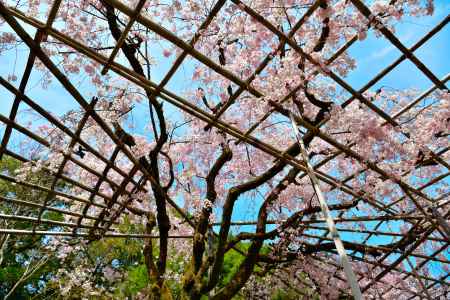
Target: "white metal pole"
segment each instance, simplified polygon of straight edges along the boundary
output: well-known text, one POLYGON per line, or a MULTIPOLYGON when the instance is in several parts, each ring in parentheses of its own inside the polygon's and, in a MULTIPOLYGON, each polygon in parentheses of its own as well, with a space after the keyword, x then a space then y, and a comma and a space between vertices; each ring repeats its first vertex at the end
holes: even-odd
POLYGON ((342 241, 337 230, 333 219, 331 215, 323 194, 320 188, 318 179, 315 175, 313 168, 309 160, 304 143, 297 126, 291 113, 290 115, 291 123, 298 143, 300 147, 302 157, 307 167, 307 172, 319 201, 321 209, 336 247, 342 265, 348 282, 349 282, 354 299, 358 300, 363 299, 362 294, 355 275, 352 269, 342 241))

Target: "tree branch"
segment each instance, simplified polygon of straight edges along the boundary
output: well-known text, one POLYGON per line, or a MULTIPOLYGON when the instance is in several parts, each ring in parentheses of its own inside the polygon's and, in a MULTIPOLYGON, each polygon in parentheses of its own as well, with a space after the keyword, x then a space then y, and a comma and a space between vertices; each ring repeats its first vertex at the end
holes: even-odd
POLYGON ((225 142, 222 146, 222 152, 221 154, 214 164, 206 178, 207 189, 206 196, 207 200, 211 202, 209 205, 202 208, 201 214, 195 228, 193 251, 194 265, 194 269, 196 273, 199 269, 202 261, 203 254, 205 249, 205 235, 207 231, 209 218, 212 211, 212 207, 217 197, 217 193, 215 189, 215 181, 220 171, 226 163, 232 159, 232 152, 229 146, 225 142))
MULTIPOLYGON (((155 199, 157 210, 157 218, 160 237, 160 251, 158 263, 158 270, 161 276, 165 272, 168 246, 168 234, 170 227, 170 222, 166 208, 166 200, 167 194, 162 187, 160 181, 158 161, 158 156, 163 146, 166 142, 168 138, 163 110, 161 105, 152 94, 151 90, 145 90, 149 100, 149 107, 154 107, 158 118, 160 130, 160 135, 156 142, 155 147, 150 151, 149 155, 150 163, 144 158, 139 160, 155 180, 151 180, 151 184, 155 199)), ((118 41, 122 33, 117 22, 117 18, 115 14, 115 9, 105 1, 101 1, 106 10, 106 16, 110 30, 115 40, 118 41)), ((136 56, 136 48, 124 42, 121 48, 134 71, 143 76, 145 76, 142 66, 136 56)))

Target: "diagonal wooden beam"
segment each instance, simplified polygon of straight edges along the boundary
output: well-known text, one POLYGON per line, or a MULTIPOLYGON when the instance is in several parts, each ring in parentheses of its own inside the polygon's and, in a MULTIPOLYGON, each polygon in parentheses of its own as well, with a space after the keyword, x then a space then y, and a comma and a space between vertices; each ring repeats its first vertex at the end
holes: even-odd
MULTIPOLYGON (((21 94, 23 94, 28 83, 36 58, 35 54, 30 48, 30 52, 22 78, 19 87, 20 94, 16 94, 10 113, 9 119, 14 120, 17 114, 18 110, 21 100, 21 94)), ((56 16, 62 0, 55 0, 52 5, 45 25, 42 29, 38 29, 35 35, 34 39, 37 44, 39 44, 47 39, 46 29, 51 28, 56 16)), ((1 142, 0 149, 0 161, 4 152, 3 150, 7 148, 7 146, 12 130, 11 126, 7 125, 1 142)))
POLYGON ((350 0, 365 17, 371 22, 375 23, 375 27, 399 50, 421 71, 438 87, 443 90, 449 90, 425 65, 410 51, 399 41, 391 31, 387 29, 377 17, 373 15, 369 8, 360 0, 350 0))

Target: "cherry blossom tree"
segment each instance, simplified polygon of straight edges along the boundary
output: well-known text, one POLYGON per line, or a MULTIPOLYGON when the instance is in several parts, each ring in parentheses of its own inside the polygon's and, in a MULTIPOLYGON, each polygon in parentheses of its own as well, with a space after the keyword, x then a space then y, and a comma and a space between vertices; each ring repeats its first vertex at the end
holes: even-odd
MULTIPOLYGON (((402 18, 431 15, 435 7, 432 0, 371 1, 369 19, 350 1, 339 0, 299 1, 133 1, 71 1, 2 1, 0 54, 23 47, 23 35, 6 15, 20 10, 27 16, 29 25, 34 26, 49 17, 49 7, 58 7, 54 23, 58 35, 42 31, 36 35, 43 53, 36 51, 35 69, 43 76, 42 87, 49 88, 58 80, 57 71, 73 80, 82 75, 89 81, 85 94, 91 94, 94 114, 83 120, 85 109, 74 109, 54 118, 74 133, 84 123, 78 134, 85 143, 71 142, 67 133, 53 123, 26 127, 47 141, 47 145, 25 138, 16 152, 33 154, 16 175, 18 180, 43 169, 71 178, 70 193, 97 201, 98 205, 88 205, 64 199, 66 209, 94 217, 83 221, 83 225, 90 226, 86 239, 91 243, 126 220, 139 227, 135 233, 158 236, 158 240, 144 239, 142 250, 150 284, 139 296, 146 299, 174 299, 168 277, 176 276, 181 283, 181 299, 199 299, 208 294, 213 299, 230 299, 238 295, 251 299, 269 298, 280 287, 311 298, 318 294, 327 300, 351 296, 327 228, 320 226, 321 208, 309 178, 301 167, 300 147, 292 133, 290 115, 300 127, 310 160, 314 164, 331 212, 335 218, 361 220, 341 224, 342 231, 371 233, 366 220, 389 220, 389 216, 406 216, 412 220, 395 223, 392 230, 402 232, 393 239, 385 237, 375 244, 346 238, 344 244, 359 282, 368 297, 390 299, 422 295, 421 279, 431 277, 403 264, 381 278, 377 276, 389 265, 387 256, 416 249, 415 264, 441 247, 447 237, 431 211, 430 195, 445 193, 448 187, 444 181, 426 194, 412 193, 410 186, 444 175, 449 155, 447 151, 450 114, 450 94, 441 85, 425 96, 429 104, 422 106, 411 105, 420 95, 420 91, 382 87, 375 90, 369 86, 351 95, 340 85, 357 64, 343 45, 362 41, 373 32, 381 39, 385 30, 395 33, 395 26, 402 18), (186 55, 179 45, 189 43, 197 54, 192 62, 189 90, 184 91, 185 101, 199 108, 201 116, 210 115, 229 125, 225 128, 209 123, 186 110, 176 112, 157 95, 168 83, 164 79, 153 88, 125 78, 113 63, 108 66, 78 50, 70 40, 83 44, 94 53, 108 58, 116 44, 121 45, 115 61, 134 73, 141 82, 153 80, 161 59, 181 61, 186 55), (163 33, 154 33, 141 18, 126 28, 134 7, 142 7, 141 16, 177 35, 180 44, 167 42, 163 33), (253 227, 233 231, 235 217, 239 215, 238 202, 253 207, 253 227), (224 259, 230 251, 239 251, 244 257, 227 281, 223 282, 224 259), (147 109, 145 129, 138 128, 132 116, 137 107, 147 109), (167 270, 170 261, 182 253, 184 260, 179 274, 167 270), (117 169, 109 167, 97 155, 112 159, 117 169), (282 156, 274 158, 271 148, 282 150, 282 156), (175 235, 190 235, 192 239, 169 239, 175 235), (109 127, 109 133, 98 121, 98 117, 109 127), (86 187, 92 188, 105 198, 93 194, 86 187), (106 179, 99 180, 107 167, 106 179), (131 153, 138 166, 123 149, 131 153), (272 31, 258 16, 273 27, 272 31)), ((104 266, 105 285, 95 285, 91 280, 95 267, 78 250, 83 244, 67 247, 65 239, 57 239, 50 245, 62 261, 71 256, 74 270, 60 269, 54 279, 69 278, 59 289, 64 297, 77 289, 76 294, 95 295, 114 289, 115 280, 126 275, 104 266)), ((439 286, 427 290, 427 297, 439 298, 446 286, 439 286)), ((81 225, 80 216, 65 215, 65 221, 81 225)), ((448 206, 435 208, 438 215, 448 217, 448 206)), ((448 268, 448 261, 444 254, 436 254, 442 266, 448 268)), ((10 73, 9 82, 14 83, 19 75, 10 73)))

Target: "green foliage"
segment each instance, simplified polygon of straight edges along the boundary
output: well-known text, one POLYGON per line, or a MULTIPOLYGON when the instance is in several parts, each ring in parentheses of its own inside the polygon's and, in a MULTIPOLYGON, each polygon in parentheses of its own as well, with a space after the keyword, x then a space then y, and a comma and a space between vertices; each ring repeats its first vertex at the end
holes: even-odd
POLYGON ((299 295, 294 291, 291 289, 277 289, 271 298, 271 300, 298 300, 299 295))
POLYGON ((19 266, 15 265, 11 265, 1 268, 0 269, 0 282, 15 282, 19 279, 23 272, 23 268, 19 266))
POLYGON ((146 266, 143 264, 139 264, 141 265, 133 266, 129 267, 127 271, 127 275, 125 279, 118 285, 114 295, 119 299, 125 299, 126 297, 130 297, 137 294, 141 290, 147 286, 149 282, 149 278, 148 278, 146 266))
POLYGON ((125 215, 123 218, 122 222, 118 226, 118 231, 124 233, 141 233, 145 231, 144 224, 140 224, 132 223, 128 215, 125 215))
MULTIPOLYGON (((244 257, 236 251, 234 250, 230 250, 229 252, 225 254, 224 259, 223 268, 223 272, 221 276, 221 280, 218 287, 222 287, 226 285, 232 277, 235 272, 237 271, 239 266, 244 259, 244 257)), ((246 243, 247 244, 242 244, 239 246, 240 250, 245 250, 250 245, 246 243)))
MULTIPOLYGON (((0 267, 0 298, 4 297, 15 283, 19 280, 26 268, 26 264, 34 261, 44 256, 46 251, 43 248, 44 245, 42 236, 22 236, 10 235, 5 243, 3 251, 3 261, 0 267)), ((48 275, 58 267, 56 260, 48 261, 46 265, 39 269, 23 283, 21 287, 17 288, 11 298, 14 299, 28 299, 42 286, 42 282, 48 281, 48 275), (24 288, 26 286, 31 288, 24 288)), ((46 199, 47 193, 42 191, 34 190, 19 184, 14 184, 5 180, 0 180, 0 195, 4 197, 17 199, 35 203, 43 203, 46 199)), ((21 215, 36 216, 39 210, 34 207, 20 206, 7 201, 0 201, 0 211, 6 214, 14 214, 21 215)), ((0 162, 0 173, 13 177, 16 175, 18 169, 22 167, 22 162, 5 155, 0 162)), ((27 174, 27 182, 30 183, 48 186, 53 179, 47 172, 39 171, 40 172, 27 174)), ((28 222, 24 222, 8 220, 0 220, 2 227, 7 227, 30 230, 33 226, 28 222)), ((48 219, 58 221, 62 221, 63 217, 61 213, 50 211, 46 211, 42 217, 48 219)), ((41 224, 39 228, 43 230, 50 230, 55 226, 41 224)), ((49 199, 51 204, 56 205, 60 204, 60 201, 56 199, 49 199)), ((7 236, 0 234, 0 242, 7 236)), ((63 188, 64 184, 59 184, 58 187, 63 188)))
POLYGON ((43 215, 42 217, 45 219, 47 219, 55 221, 64 221, 64 217, 62 213, 53 211, 46 211, 43 215))
MULTIPOLYGON (((41 191, 23 186, 19 184, 14 184, 5 180, 0 180, 0 195, 7 197, 15 197, 19 199, 40 203, 44 201, 47 195, 47 192, 41 191)), ((17 171, 23 166, 22 162, 4 154, 0 163, 0 172, 11 177, 16 176, 17 171)), ((43 170, 31 173, 32 172, 26 173, 26 182, 43 186, 48 186, 54 178, 49 173, 43 170)), ((59 182, 56 188, 62 189, 66 186, 63 183, 59 182)), ((52 201, 56 201, 56 199, 51 199, 52 201)), ((2 205, 3 208, 6 205, 2 205)))
POLYGON ((121 266, 127 266, 137 262, 141 262, 142 241, 137 239, 113 238, 106 238, 101 240, 93 242, 88 248, 88 253, 90 257, 95 257, 98 261, 99 259, 105 264, 110 264, 113 260, 117 260, 121 266))
MULTIPOLYGON (((221 277, 221 281, 219 283, 219 287, 223 287, 227 284, 238 269, 240 265, 244 259, 244 256, 236 250, 232 249, 225 254, 224 259, 223 268, 221 277)), ((250 246, 250 242, 241 242, 235 247, 245 253, 250 246)), ((269 253, 269 248, 264 246, 263 246, 260 252, 263 254, 269 253)), ((257 265, 254 271, 259 271, 260 269, 257 265)))

